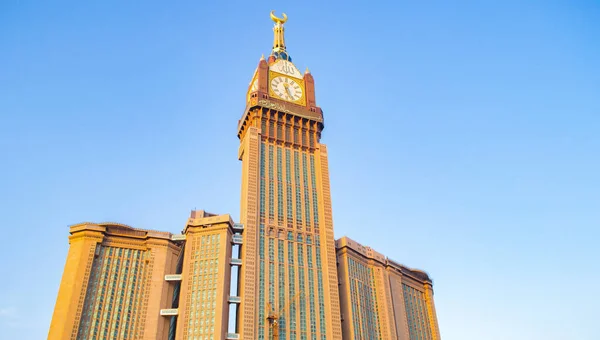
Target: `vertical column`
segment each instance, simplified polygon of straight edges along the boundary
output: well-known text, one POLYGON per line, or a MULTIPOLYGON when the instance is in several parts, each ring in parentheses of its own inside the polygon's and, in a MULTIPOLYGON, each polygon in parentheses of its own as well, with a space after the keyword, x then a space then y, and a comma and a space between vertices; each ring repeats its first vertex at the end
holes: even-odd
POLYGON ((148 273, 147 297, 149 297, 146 312, 144 332, 143 339, 166 339, 168 336, 170 319, 160 315, 160 310, 164 308, 170 308, 172 300, 173 287, 165 280, 165 275, 174 273, 176 269, 177 259, 179 252, 176 247, 172 246, 169 240, 163 239, 149 239, 147 243, 149 250, 154 255, 150 257, 154 263, 152 265, 152 271, 148 273))
POLYGON ((232 243, 233 233, 228 224, 226 224, 224 229, 220 229, 219 234, 221 235, 220 246, 218 250, 218 273, 217 298, 218 304, 215 313, 215 340, 219 337, 223 339, 225 338, 228 332, 229 314, 229 301, 232 271, 231 260, 233 256, 233 248, 232 243), (220 329, 220 333, 216 332, 218 326, 220 329), (221 313, 219 316, 219 310, 221 313))
POLYGON ((256 257, 257 251, 256 245, 258 236, 258 217, 257 213, 258 201, 258 182, 259 150, 260 138, 259 129, 255 127, 249 127, 244 137, 241 148, 242 172, 241 218, 241 222, 245 227, 245 238, 241 256, 245 264, 241 268, 241 274, 240 291, 242 300, 238 317, 238 331, 241 339, 248 340, 255 340, 255 326, 257 323, 256 317, 257 313, 256 308, 257 279, 256 272, 256 264, 258 260, 256 257))
POLYGON ((341 308, 343 333, 347 339, 352 339, 354 332, 354 327, 359 325, 354 325, 352 315, 350 284, 350 276, 347 258, 347 250, 343 248, 338 251, 337 257, 339 262, 338 272, 340 285, 339 286, 339 293, 341 308))
POLYGON ((396 329, 396 333, 398 340, 410 340, 408 325, 408 321, 406 313, 406 308, 402 283, 402 278, 401 274, 398 274, 388 267, 389 282, 392 298, 393 307, 394 311, 394 316, 396 329))
POLYGON ((380 308, 380 313, 385 315, 387 321, 386 328, 382 330, 387 334, 387 338, 394 340, 398 339, 397 334, 396 324, 394 318, 392 295, 391 288, 389 283, 390 277, 389 279, 390 273, 384 268, 380 268, 382 280, 377 290, 382 290, 383 296, 381 297, 385 304, 385 308, 380 308))
POLYGON ((49 332, 48 339, 73 339, 76 337, 86 293, 87 286, 97 243, 102 242, 104 228, 100 227, 89 227, 97 230, 90 230, 79 227, 82 229, 74 231, 72 227, 69 239, 70 245, 66 261, 49 332))
POLYGON ((435 307, 433 297, 433 292, 432 285, 428 282, 424 283, 425 292, 425 296, 427 307, 427 311, 429 315, 430 324, 431 332, 433 336, 433 340, 440 340, 440 335, 438 323, 436 315, 435 307))
POLYGON ((186 235, 181 274, 180 291, 180 296, 178 306, 178 311, 176 331, 176 339, 188 339, 190 331, 193 335, 194 328, 190 329, 190 317, 192 317, 193 308, 192 304, 197 300, 197 293, 192 293, 194 287, 192 286, 198 275, 199 266, 198 265, 199 261, 201 234, 194 232, 190 233, 186 228, 186 235), (196 271, 194 271, 194 265, 196 265, 196 271))
POLYGON ((387 273, 383 267, 377 262, 371 261, 371 265, 374 271, 376 297, 378 306, 377 311, 381 336, 385 339, 396 340, 394 321, 393 323, 393 313, 391 313, 391 299, 387 277, 387 273))
POLYGON ((319 175, 317 181, 320 182, 320 197, 322 197, 320 204, 320 214, 323 218, 324 228, 320 228, 320 233, 325 240, 321 244, 324 256, 323 259, 325 263, 324 268, 327 268, 325 279, 326 283, 326 299, 330 302, 326 304, 328 309, 326 314, 329 318, 328 322, 327 339, 342 339, 339 302, 338 282, 336 266, 335 244, 333 230, 333 225, 330 188, 327 152, 326 146, 322 144, 318 144, 316 153, 319 164, 319 175))

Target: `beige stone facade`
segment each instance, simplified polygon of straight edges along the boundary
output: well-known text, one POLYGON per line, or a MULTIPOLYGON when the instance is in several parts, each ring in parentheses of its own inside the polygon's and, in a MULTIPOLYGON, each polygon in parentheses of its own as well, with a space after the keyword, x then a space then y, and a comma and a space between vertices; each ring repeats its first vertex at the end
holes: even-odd
POLYGON ((277 43, 268 59, 261 58, 248 90, 246 109, 238 125, 238 136, 240 140, 239 158, 242 162, 241 222, 245 229, 240 280, 241 294, 238 327, 240 339, 342 339, 341 329, 328 166, 327 147, 319 141, 324 127, 322 110, 316 105, 313 76, 308 71, 301 73, 292 62, 285 49, 282 26, 286 19, 275 19, 275 39, 277 43))
POLYGON ((70 246, 49 332, 48 339, 154 339, 167 337, 169 321, 160 316, 160 309, 170 305, 173 289, 164 283, 164 276, 175 271, 178 256, 181 250, 180 246, 172 242, 170 233, 136 229, 122 224, 114 223, 83 223, 70 227, 70 246))
POLYGON ((420 339, 425 340, 439 340, 440 337, 433 299, 432 281, 425 272, 409 268, 397 263, 381 254, 346 237, 336 240, 342 324, 344 339, 352 340, 373 339, 408 340, 420 339))
POLYGON ((230 296, 231 267, 241 263, 240 259, 232 258, 232 247, 241 237, 241 226, 234 224, 229 215, 216 215, 200 211, 192 211, 182 234, 137 229, 118 223, 85 223, 71 226, 70 247, 49 332, 48 339, 225 339, 228 335, 229 303, 239 303, 239 297, 230 296))
POLYGON ((299 72, 286 50, 283 26, 288 16, 280 18, 271 13, 274 23, 274 45, 271 54, 259 61, 246 94, 246 106, 237 126, 237 135, 240 140, 238 156, 242 163, 240 223, 234 223, 229 215, 214 215, 201 210, 192 212, 181 234, 137 229, 117 223, 83 223, 71 227, 70 246, 49 333, 49 339, 186 339, 300 340, 307 339, 329 340, 356 339, 439 340, 431 281, 425 273, 399 265, 382 255, 347 238, 335 241, 334 237, 327 147, 320 141, 324 127, 323 112, 316 102, 314 78, 308 70, 299 72))
POLYGON ((176 339, 225 339, 227 334, 229 317, 229 310, 228 305, 231 270, 233 228, 234 224, 229 215, 213 215, 200 211, 193 211, 184 231, 185 239, 181 276, 180 295, 178 299, 178 314, 176 332, 176 339))

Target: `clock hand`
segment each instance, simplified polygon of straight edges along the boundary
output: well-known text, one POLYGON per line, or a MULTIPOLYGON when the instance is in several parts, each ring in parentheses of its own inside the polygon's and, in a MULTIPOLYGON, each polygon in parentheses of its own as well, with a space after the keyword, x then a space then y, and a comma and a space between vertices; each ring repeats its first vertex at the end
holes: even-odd
POLYGON ((289 85, 286 83, 284 83, 284 87, 287 93, 290 100, 293 100, 293 96, 292 96, 290 88, 289 90, 289 85))

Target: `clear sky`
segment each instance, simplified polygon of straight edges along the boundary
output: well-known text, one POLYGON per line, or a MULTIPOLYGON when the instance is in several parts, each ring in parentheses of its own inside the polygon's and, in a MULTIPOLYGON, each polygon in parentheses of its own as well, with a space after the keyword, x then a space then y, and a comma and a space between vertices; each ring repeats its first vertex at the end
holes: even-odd
POLYGON ((287 13, 286 43, 295 63, 303 71, 308 65, 315 79, 318 103, 324 110, 326 124, 322 140, 329 148, 335 236, 348 236, 408 266, 423 269, 432 275, 441 336, 445 340, 598 340, 600 255, 600 2, 596 1, 444 1, 284 2, 184 1, 174 2, 70 1, 4 1, 0 2, 0 240, 0 338, 25 340, 46 338, 68 248, 68 225, 84 221, 116 221, 140 228, 180 231, 193 208, 239 216, 241 165, 237 158, 236 124, 243 113, 247 86, 262 53, 268 55, 273 41, 269 10, 287 13))

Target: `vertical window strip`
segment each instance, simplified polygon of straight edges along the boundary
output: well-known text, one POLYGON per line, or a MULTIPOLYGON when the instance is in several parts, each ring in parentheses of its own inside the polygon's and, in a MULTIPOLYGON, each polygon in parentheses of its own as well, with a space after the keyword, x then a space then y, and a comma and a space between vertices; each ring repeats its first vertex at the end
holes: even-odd
MULTIPOLYGON (((113 313, 113 308, 115 300, 116 290, 118 282, 118 274, 120 267, 120 258, 115 253, 114 260, 114 264, 111 271, 110 281, 109 298, 109 303, 108 308, 106 313, 105 328, 104 332, 108 337, 111 327, 111 316, 113 313)), ((121 248, 118 249, 121 250, 121 248)))
POLYGON ((308 184, 309 186, 308 171, 308 167, 307 154, 302 152, 302 163, 303 179, 304 195, 304 199, 305 219, 307 227, 310 227, 311 223, 310 214, 310 204, 311 200, 309 194, 309 189, 308 184))
POLYGON ((130 282, 132 289, 129 300, 128 305, 131 307, 128 309, 132 311, 131 315, 128 314, 126 318, 126 324, 130 324, 126 331, 126 336, 130 333, 135 333, 136 327, 136 318, 137 298, 140 290, 137 287, 137 280, 140 274, 140 263, 143 252, 138 250, 133 254, 132 263, 132 274, 130 278, 130 282))
POLYGON ((260 217, 263 218, 265 217, 265 184, 266 180, 265 175, 265 144, 261 143, 259 160, 260 166, 260 184, 259 203, 260 217))
MULTIPOLYGON (((313 252, 312 245, 307 244, 307 261, 308 269, 309 291, 309 295, 310 313, 311 339, 316 340, 316 335, 317 331, 316 327, 317 325, 316 320, 315 297, 314 277, 313 262, 313 252)), ((310 241, 310 236, 307 236, 307 243, 311 242, 310 241)))
POLYGON ((274 161, 273 152, 273 145, 269 145, 268 147, 269 151, 268 166, 269 191, 269 218, 272 219, 274 218, 275 209, 274 208, 274 178, 273 165, 274 161))
POLYGON ((259 287, 258 285, 259 293, 259 308, 258 312, 259 316, 258 339, 264 340, 265 314, 265 280, 264 247, 265 231, 264 225, 260 224, 259 237, 259 287))
POLYGON ((276 309, 275 300, 275 277, 274 254, 274 239, 269 237, 269 280, 268 284, 269 290, 269 301, 271 308, 276 309))
MULTIPOLYGON (((295 299, 296 295, 295 284, 294 247, 294 243, 290 240, 288 243, 288 260, 289 294, 290 303, 289 304, 289 322, 290 340, 296 340, 296 304, 295 299)), ((290 238, 288 236, 288 241, 290 238)))
POLYGON ((375 271, 373 268, 369 268, 370 274, 370 279, 371 285, 370 285, 372 293, 372 300, 374 315, 373 314, 374 322, 372 325, 374 334, 380 339, 381 337, 379 314, 378 315, 379 308, 377 300, 377 290, 376 292, 377 287, 375 281, 375 271))
POLYGON ((277 194, 278 206, 277 204, 278 210, 278 221, 280 224, 283 223, 284 213, 283 214, 284 209, 283 202, 283 186, 282 163, 282 148, 277 146, 277 194))
POLYGON ((303 130, 299 130, 301 131, 302 139, 302 144, 303 146, 307 146, 307 142, 306 137, 307 137, 307 133, 305 129, 301 129, 303 130))
POLYGON ((108 253, 106 258, 103 264, 104 267, 103 272, 103 276, 101 279, 101 288, 99 304, 96 307, 96 314, 95 333, 99 333, 97 334, 102 337, 104 328, 100 325, 103 321, 103 313, 106 306, 106 301, 105 297, 107 296, 108 285, 110 273, 112 258, 112 248, 108 248, 108 253))
MULTIPOLYGON (((300 310, 300 327, 301 333, 306 333, 306 292, 304 270, 304 257, 303 242, 297 242, 298 260, 298 271, 299 285, 298 289, 301 296, 298 297, 300 310)), ((301 241, 300 234, 299 236, 299 241, 301 241)))
POLYGON ((137 311, 132 314, 132 326, 131 330, 135 338, 140 330, 140 325, 139 321, 141 313, 137 312, 141 308, 143 289, 141 289, 144 282, 145 270, 143 262, 144 258, 148 251, 140 251, 137 255, 135 263, 136 263, 135 269, 136 273, 133 280, 134 284, 139 284, 139 289, 136 289, 134 297, 134 307, 133 310, 137 311))
POLYGON ((294 126, 293 130, 294 138, 294 144, 298 144, 299 135, 300 131, 299 133, 299 128, 295 126, 294 126))
POLYGON ((310 154, 310 164, 312 192, 313 212, 314 229, 319 227, 318 200, 315 167, 315 159, 314 154, 310 154))
POLYGON ((291 165, 290 150, 286 148, 285 152, 286 164, 286 202, 288 228, 293 222, 293 212, 292 189, 291 165))
MULTIPOLYGON (((264 240, 265 236, 264 225, 261 224, 259 234, 259 285, 258 318, 259 316, 258 325, 258 339, 264 340, 265 320, 265 268, 264 240)), ((265 171, 265 143, 261 141, 260 160, 260 193, 259 201, 261 221, 265 218, 265 184, 266 180, 265 171)), ((266 123, 263 119, 263 127, 264 125, 263 133, 266 133, 266 123)))
POLYGON ((87 289, 82 313, 81 315, 79 328, 77 338, 88 338, 90 327, 93 321, 93 313, 98 286, 99 277, 103 268, 102 264, 104 248, 98 244, 96 247, 101 247, 98 251, 99 255, 93 259, 89 282, 87 289))
POLYGON ((278 255, 279 293, 279 310, 284 312, 283 313, 278 321, 279 323, 279 334, 281 339, 286 339, 286 319, 285 314, 288 312, 284 310, 285 306, 285 277, 284 254, 284 240, 278 240, 278 255))
POLYGON ((282 127, 282 123, 278 123, 277 126, 277 139, 282 140, 283 136, 282 127))
MULTIPOLYGON (((319 314, 319 324, 321 336, 322 340, 326 338, 326 325, 325 314, 324 291, 322 274, 322 270, 317 270, 317 284, 318 292, 319 314)), ((315 254, 316 264, 317 268, 322 268, 320 252, 320 242, 319 235, 315 235, 315 254)))
POLYGON ((124 280, 126 291, 123 301, 124 301, 123 306, 124 315, 123 320, 124 324, 121 330, 120 338, 127 338, 128 334, 129 324, 129 315, 131 300, 131 296, 135 287, 131 284, 130 278, 133 272, 132 268, 133 266, 133 253, 140 250, 134 250, 128 249, 125 256, 126 260, 127 273, 125 276, 126 279, 124 280))
POLYGON ((302 219, 302 206, 301 189, 300 185, 301 181, 300 174, 300 169, 299 152, 294 150, 294 171, 295 183, 296 205, 296 222, 299 227, 303 224, 302 219))

